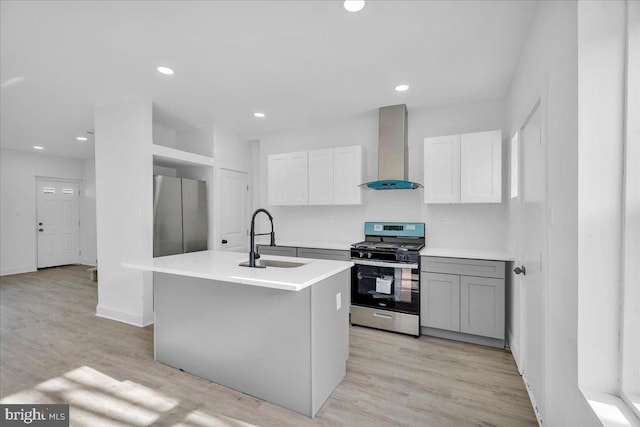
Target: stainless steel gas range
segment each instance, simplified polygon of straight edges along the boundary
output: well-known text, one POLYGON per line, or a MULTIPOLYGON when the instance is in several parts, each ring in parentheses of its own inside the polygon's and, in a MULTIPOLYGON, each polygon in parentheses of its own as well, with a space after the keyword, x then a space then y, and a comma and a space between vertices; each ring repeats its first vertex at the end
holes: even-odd
POLYGON ((420 310, 420 250, 425 246, 425 223, 367 222, 364 227, 365 240, 351 245, 351 259, 355 264, 352 269, 351 314, 351 324, 360 325, 418 336, 420 332, 419 314, 420 310))

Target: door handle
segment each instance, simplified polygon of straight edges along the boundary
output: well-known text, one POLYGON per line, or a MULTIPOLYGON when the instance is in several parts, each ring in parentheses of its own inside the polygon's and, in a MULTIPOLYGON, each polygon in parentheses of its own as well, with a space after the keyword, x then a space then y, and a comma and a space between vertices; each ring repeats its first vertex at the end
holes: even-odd
POLYGON ((225 239, 224 239, 220 242, 223 244, 227 244, 229 242, 225 239))
POLYGON ((515 274, 519 275, 520 274, 526 275, 526 270, 525 266, 520 266, 522 267, 517 267, 513 270, 515 274))

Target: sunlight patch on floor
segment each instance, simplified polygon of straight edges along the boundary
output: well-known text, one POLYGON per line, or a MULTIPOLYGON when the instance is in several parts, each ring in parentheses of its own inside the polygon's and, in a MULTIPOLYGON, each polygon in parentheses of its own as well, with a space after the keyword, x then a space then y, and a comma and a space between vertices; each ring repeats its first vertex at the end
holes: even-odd
MULTIPOLYGON (((148 426, 173 417, 171 412, 179 409, 180 401, 143 385, 127 380, 121 382, 86 365, 56 377, 36 385, 31 389, 24 390, 0 400, 3 404, 27 404, 70 403, 70 423, 75 426, 148 426)), ((194 410, 187 413, 179 415, 173 425, 187 427, 253 427, 249 423, 222 415, 212 415, 199 410, 194 410)))

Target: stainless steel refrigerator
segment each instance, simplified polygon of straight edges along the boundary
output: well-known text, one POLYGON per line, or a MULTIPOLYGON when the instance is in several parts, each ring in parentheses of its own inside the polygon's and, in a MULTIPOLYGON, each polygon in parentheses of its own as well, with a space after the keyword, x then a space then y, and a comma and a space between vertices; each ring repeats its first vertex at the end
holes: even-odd
POLYGON ((154 238, 153 242, 154 250, 154 257, 205 250, 207 249, 208 224, 207 211, 206 182, 182 178, 154 175, 154 238))

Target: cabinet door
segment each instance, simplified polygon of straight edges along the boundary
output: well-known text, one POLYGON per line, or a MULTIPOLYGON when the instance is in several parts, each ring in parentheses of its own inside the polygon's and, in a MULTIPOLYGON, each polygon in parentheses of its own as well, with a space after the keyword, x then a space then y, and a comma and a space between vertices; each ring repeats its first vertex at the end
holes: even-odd
POLYGON ((334 162, 332 149, 319 150, 309 151, 308 155, 309 169, 308 167, 309 205, 326 205, 333 204, 334 196, 334 162))
POLYGON ((433 273, 421 273, 421 278, 420 301, 421 305, 420 312, 420 322, 422 326, 455 331, 460 331, 460 276, 456 275, 433 273))
POLYGON ((268 155, 267 174, 268 172, 268 201, 269 205, 283 205, 287 204, 287 165, 286 154, 268 155))
POLYGON ((500 203, 502 199, 501 183, 502 179, 502 151, 501 130, 466 134, 461 135, 460 150, 461 177, 460 198, 462 203, 484 203, 491 202, 500 203))
POLYGON ((430 138, 425 138, 424 153, 424 171, 425 203, 460 203, 460 135, 447 136, 430 138))
POLYGON ((308 204, 308 152, 304 152, 286 153, 286 204, 291 205, 304 205, 308 204))
POLYGON ((460 276, 460 332, 500 339, 504 339, 505 299, 505 283, 503 279, 466 276, 460 276))
POLYGON ((334 148, 333 152, 334 160, 333 164, 334 200, 334 204, 347 205, 353 205, 362 204, 362 189, 358 186, 364 182, 363 155, 363 151, 362 146, 351 146, 347 147, 334 148))

